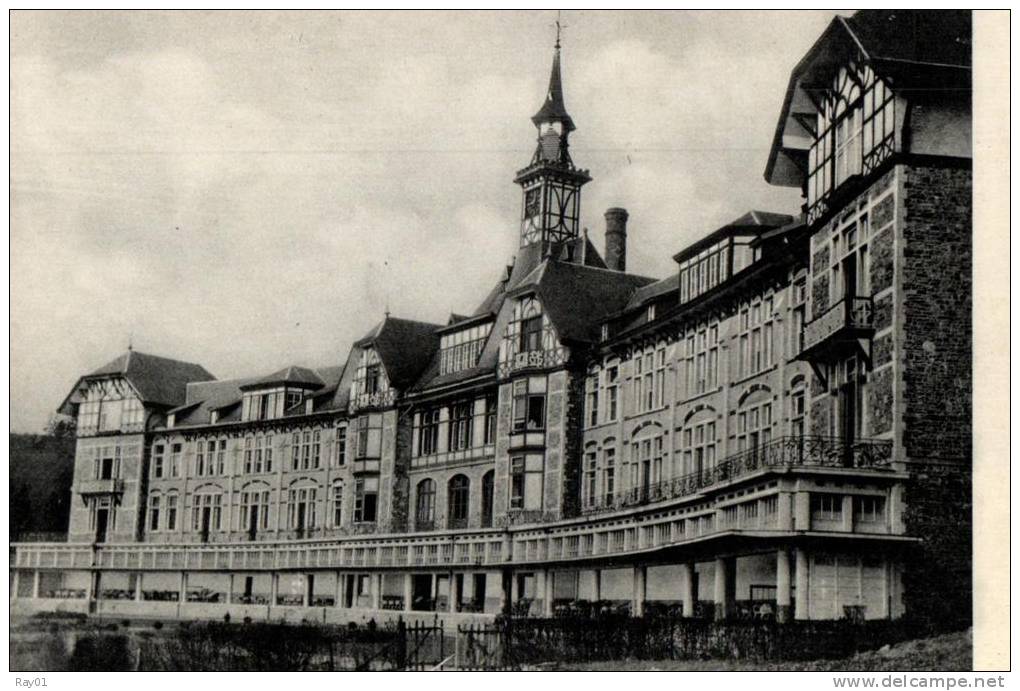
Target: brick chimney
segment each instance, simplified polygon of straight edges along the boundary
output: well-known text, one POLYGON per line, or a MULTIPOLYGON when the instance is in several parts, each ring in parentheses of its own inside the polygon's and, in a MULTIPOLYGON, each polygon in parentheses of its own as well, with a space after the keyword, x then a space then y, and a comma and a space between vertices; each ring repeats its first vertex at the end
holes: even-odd
POLYGON ((605 213, 606 226, 605 235, 605 255, 604 259, 609 269, 622 272, 626 270, 626 244, 628 212, 622 208, 610 208, 605 213))

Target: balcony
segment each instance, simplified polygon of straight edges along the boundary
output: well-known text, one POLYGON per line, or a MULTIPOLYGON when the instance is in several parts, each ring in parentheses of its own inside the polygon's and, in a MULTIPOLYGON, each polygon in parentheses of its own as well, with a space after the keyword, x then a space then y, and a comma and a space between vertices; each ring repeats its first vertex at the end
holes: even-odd
POLYGON ((586 515, 595 514, 680 498, 695 494, 715 485, 735 480, 761 470, 800 467, 817 467, 875 469, 884 469, 890 467, 892 452, 892 441, 864 439, 849 441, 840 438, 813 436, 809 437, 783 437, 728 457, 710 468, 668 480, 629 490, 620 494, 612 504, 598 504, 582 511, 586 515))
POLYGON ((354 413, 363 409, 388 408, 393 406, 396 401, 396 391, 393 389, 386 389, 386 390, 369 393, 362 393, 353 398, 349 405, 349 412, 354 413))
POLYGON ((111 495, 122 494, 124 490, 124 483, 123 479, 110 478, 102 479, 88 480, 78 483, 77 491, 81 496, 111 495))
POLYGON ((858 296, 841 300, 832 306, 819 317, 806 324, 804 335, 804 348, 798 359, 815 361, 828 355, 839 353, 848 346, 852 349, 857 346, 859 339, 870 339, 874 334, 874 305, 871 296, 858 296))

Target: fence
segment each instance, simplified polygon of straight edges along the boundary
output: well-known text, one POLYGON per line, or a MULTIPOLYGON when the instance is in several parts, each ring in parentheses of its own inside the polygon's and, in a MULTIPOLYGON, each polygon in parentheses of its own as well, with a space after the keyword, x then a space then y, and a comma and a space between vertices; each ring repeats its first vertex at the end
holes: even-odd
POLYGON ((582 662, 629 659, 694 659, 719 658, 761 661, 789 661, 849 657, 859 652, 909 638, 914 633, 909 623, 884 620, 867 622, 856 620, 777 623, 769 621, 719 622, 681 618, 670 612, 637 618, 615 612, 594 616, 571 616, 548 619, 501 618, 491 625, 459 627, 456 649, 456 666, 462 669, 485 670, 513 670, 550 662, 582 662))
POLYGON ((443 627, 440 622, 405 624, 402 619, 385 626, 377 626, 372 622, 362 626, 332 627, 262 623, 231 624, 227 623, 184 624, 168 634, 148 636, 139 643, 138 669, 149 671, 342 671, 425 670, 438 666, 444 658, 445 647, 443 627))

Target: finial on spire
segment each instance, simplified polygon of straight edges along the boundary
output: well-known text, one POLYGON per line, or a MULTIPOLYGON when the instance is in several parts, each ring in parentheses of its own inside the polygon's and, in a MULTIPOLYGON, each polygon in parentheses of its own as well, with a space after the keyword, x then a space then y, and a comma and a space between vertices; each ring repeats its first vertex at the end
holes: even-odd
POLYGON ((556 31, 556 37, 555 46, 556 50, 559 50, 561 46, 561 30, 566 26, 561 24, 561 11, 557 9, 557 18, 555 23, 556 31))
POLYGON ((133 351, 133 332, 129 332, 129 334, 127 348, 128 352, 133 351))

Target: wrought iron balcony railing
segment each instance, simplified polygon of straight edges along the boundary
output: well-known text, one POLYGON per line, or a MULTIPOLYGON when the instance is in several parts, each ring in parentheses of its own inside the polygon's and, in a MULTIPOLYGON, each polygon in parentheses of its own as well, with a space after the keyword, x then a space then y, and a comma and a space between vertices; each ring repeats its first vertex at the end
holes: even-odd
POLYGON ((874 305, 871 296, 847 297, 833 305, 819 317, 806 324, 804 335, 804 351, 809 352, 834 338, 839 340, 856 338, 869 334, 874 328, 874 305))
POLYGON ((688 496, 709 487, 741 477, 762 469, 793 467, 841 467, 865 469, 879 469, 889 467, 892 455, 892 441, 861 439, 849 441, 842 438, 820 436, 792 437, 779 438, 728 457, 711 467, 675 478, 631 489, 618 494, 612 504, 599 503, 581 511, 585 514, 600 513, 688 496))

